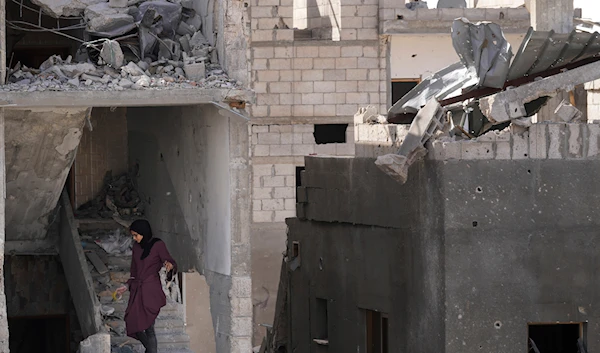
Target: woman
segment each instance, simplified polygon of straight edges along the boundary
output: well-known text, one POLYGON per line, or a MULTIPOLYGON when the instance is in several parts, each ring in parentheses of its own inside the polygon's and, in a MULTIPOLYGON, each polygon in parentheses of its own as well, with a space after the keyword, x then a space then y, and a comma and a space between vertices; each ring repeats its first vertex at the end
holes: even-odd
POLYGON ((176 263, 169 253, 164 242, 157 238, 153 238, 149 222, 145 220, 136 220, 131 225, 129 230, 135 242, 133 246, 130 278, 127 282, 127 286, 123 286, 117 289, 117 293, 121 295, 129 288, 130 295, 125 315, 126 330, 128 336, 139 340, 145 348, 147 353, 157 353, 157 342, 154 328, 154 324, 161 308, 166 305, 166 299, 159 276, 160 269, 164 266, 168 272, 176 269, 176 263))

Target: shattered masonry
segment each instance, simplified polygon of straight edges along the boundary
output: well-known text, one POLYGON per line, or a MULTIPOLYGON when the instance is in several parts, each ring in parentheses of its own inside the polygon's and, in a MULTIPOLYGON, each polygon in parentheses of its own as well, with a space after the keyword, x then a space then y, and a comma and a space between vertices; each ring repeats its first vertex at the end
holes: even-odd
MULTIPOLYGON (((0 88, 4 91, 51 91, 149 89, 232 88, 242 87, 242 83, 228 78, 220 64, 216 49, 202 34, 203 23, 201 17, 193 8, 193 2, 188 0, 170 2, 161 0, 151 1, 132 1, 112 0, 108 2, 93 0, 81 2, 77 0, 69 1, 32 0, 48 15, 61 19, 79 16, 85 24, 78 38, 66 35, 56 29, 47 28, 46 30, 79 42, 79 49, 75 58, 71 56, 63 58, 57 55, 52 56, 38 68, 30 68, 15 62, 8 72, 8 84, 0 88)), ((22 33, 38 25, 17 21, 6 21, 9 32, 22 33)))

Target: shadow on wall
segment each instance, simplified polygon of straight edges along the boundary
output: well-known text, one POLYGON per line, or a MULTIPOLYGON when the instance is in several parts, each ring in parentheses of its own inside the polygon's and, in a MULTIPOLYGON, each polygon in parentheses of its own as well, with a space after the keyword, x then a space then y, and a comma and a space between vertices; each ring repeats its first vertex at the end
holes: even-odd
MULTIPOLYGON (((128 136, 130 165, 133 170, 137 170, 136 181, 139 192, 146 205, 145 215, 153 227, 154 235, 165 241, 170 251, 178 262, 181 271, 186 271, 202 264, 201 260, 202 256, 194 251, 197 247, 193 242, 177 197, 174 186, 164 161, 164 157, 159 149, 157 139, 151 135, 136 131, 130 131, 128 136)), ((202 267, 197 270, 202 271, 202 267)))

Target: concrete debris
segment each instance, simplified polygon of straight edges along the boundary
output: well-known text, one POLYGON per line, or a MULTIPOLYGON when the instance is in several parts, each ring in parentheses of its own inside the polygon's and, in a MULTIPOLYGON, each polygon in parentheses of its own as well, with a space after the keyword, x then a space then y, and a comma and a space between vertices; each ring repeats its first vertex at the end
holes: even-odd
POLYGON ((354 115, 354 119, 355 123, 383 124, 387 124, 387 118, 377 113, 377 108, 371 105, 364 108, 359 108, 358 112, 354 115))
POLYGON ((125 217, 138 216, 143 215, 144 205, 140 196, 128 174, 122 174, 114 178, 109 170, 104 178, 104 185, 96 197, 92 200, 79 207, 75 212, 76 217, 91 218, 111 218, 115 216, 125 217))
POLYGON ((124 55, 120 46, 118 42, 111 40, 107 40, 103 45, 102 49, 100 53, 101 58, 110 66, 117 69, 123 66, 124 60, 124 55))
POLYGON ((437 8, 465 8, 467 7, 466 0, 439 0, 437 6, 437 8))
POLYGON ((428 7, 427 2, 425 1, 421 1, 415 0, 417 1, 412 1, 408 3, 405 4, 406 8, 410 10, 414 10, 418 8, 423 8, 427 9, 428 7))
POLYGON ((39 6, 44 12, 53 17, 57 18, 63 16, 67 17, 74 16, 81 16, 85 8, 91 5, 99 3, 105 0, 32 0, 32 3, 39 6))
POLYGON ((558 106, 555 111, 555 115, 557 115, 562 121, 567 122, 579 121, 583 118, 583 114, 580 110, 573 106, 567 101, 563 100, 558 106))

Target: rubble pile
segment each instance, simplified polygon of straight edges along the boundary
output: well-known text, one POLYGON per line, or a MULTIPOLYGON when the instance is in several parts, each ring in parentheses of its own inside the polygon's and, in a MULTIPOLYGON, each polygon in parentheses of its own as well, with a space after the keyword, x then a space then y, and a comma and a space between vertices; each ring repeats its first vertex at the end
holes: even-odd
POLYGON ((151 0, 147 1, 129 0, 96 1, 83 8, 74 5, 55 8, 51 6, 54 2, 41 0, 36 2, 47 13, 53 16, 76 16, 82 14, 86 24, 85 37, 91 39, 81 45, 76 61, 70 56, 64 59, 56 55, 49 58, 38 68, 29 68, 18 63, 9 72, 8 84, 0 88, 5 91, 24 91, 107 90, 177 88, 235 88, 241 86, 241 82, 230 79, 220 66, 217 51, 202 34, 202 19, 193 8, 192 0, 151 0))
POLYGON ((105 175, 103 188, 95 198, 79 207, 76 212, 76 216, 80 218, 125 218, 138 217, 143 215, 143 203, 139 194, 132 180, 127 173, 113 178, 110 171, 105 175))

